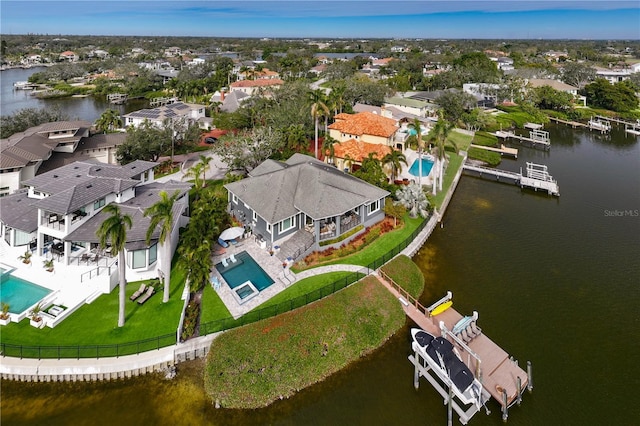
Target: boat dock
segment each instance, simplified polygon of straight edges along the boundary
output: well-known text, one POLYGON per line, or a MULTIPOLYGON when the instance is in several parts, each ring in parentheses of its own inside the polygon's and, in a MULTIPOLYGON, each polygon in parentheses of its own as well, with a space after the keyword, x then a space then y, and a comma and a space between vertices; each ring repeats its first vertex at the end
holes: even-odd
MULTIPOLYGON (((433 335, 446 337, 458 351, 462 360, 483 385, 483 394, 492 397, 501 407, 503 421, 508 419, 508 409, 515 404, 520 404, 525 389, 533 391, 531 362, 527 362, 527 371, 524 371, 508 353, 482 332, 465 341, 458 335, 451 332, 463 316, 452 307, 435 316, 430 315, 431 309, 423 306, 383 272, 379 271, 378 279, 398 298, 406 314, 422 329, 433 335)), ((481 409, 472 405, 466 409, 455 402, 444 384, 431 374, 421 361, 421 355, 416 351, 407 358, 415 366, 414 379, 414 386, 418 387, 419 377, 425 377, 443 397, 446 404, 458 414, 462 424, 466 424, 481 409)), ((452 299, 450 291, 444 298, 435 303, 432 307, 452 299)), ((475 319, 479 316, 474 312, 475 319)))
POLYGON ((503 170, 482 166, 474 165, 465 161, 463 165, 463 171, 476 173, 478 177, 494 177, 498 180, 502 179, 518 185, 522 188, 530 188, 536 191, 540 189, 546 191, 551 195, 559 196, 559 187, 557 183, 547 171, 547 166, 533 163, 527 162, 526 175, 523 175, 521 169, 520 173, 503 170))
POLYGON ((602 133, 607 133, 611 131, 611 125, 610 120, 600 116, 596 116, 588 121, 587 125, 589 129, 599 131, 602 133))
POLYGON ((550 149, 551 143, 550 144, 549 132, 542 130, 536 130, 538 129, 529 131, 529 137, 517 135, 513 132, 509 131, 496 131, 494 134, 497 138, 513 140, 520 143, 527 144, 535 148, 541 148, 546 150, 550 149))
POLYGON ((553 117, 549 117, 550 121, 557 122, 555 123, 565 124, 571 126, 572 128, 583 127, 587 127, 587 125, 586 124, 575 121, 570 121, 557 118, 553 117))
POLYGON ((625 123, 625 134, 627 133, 632 134, 637 136, 640 135, 640 121, 639 119, 637 123, 625 123))
POLYGON ((127 94, 117 93, 112 93, 107 95, 107 99, 109 103, 119 105, 117 104, 122 104, 126 103, 128 97, 127 94))
POLYGON ((491 147, 479 145, 471 144, 470 147, 496 152, 500 153, 502 155, 507 155, 512 156, 517 159, 518 151, 516 148, 511 148, 507 147, 506 148, 504 144, 501 144, 500 148, 491 147))

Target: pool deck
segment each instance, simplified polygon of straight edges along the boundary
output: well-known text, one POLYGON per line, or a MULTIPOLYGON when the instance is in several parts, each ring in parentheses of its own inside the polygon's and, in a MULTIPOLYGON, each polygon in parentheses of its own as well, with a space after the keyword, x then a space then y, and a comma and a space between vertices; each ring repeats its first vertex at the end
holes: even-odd
MULTIPOLYGON (((398 175, 397 179, 407 179, 410 181, 417 181, 417 177, 409 173, 410 166, 418 159, 418 153, 411 149, 407 148, 404 153, 407 161, 407 165, 402 164, 402 170, 398 175)), ((432 184, 432 172, 427 176, 423 176, 421 180, 422 185, 426 185, 428 186, 432 184)))

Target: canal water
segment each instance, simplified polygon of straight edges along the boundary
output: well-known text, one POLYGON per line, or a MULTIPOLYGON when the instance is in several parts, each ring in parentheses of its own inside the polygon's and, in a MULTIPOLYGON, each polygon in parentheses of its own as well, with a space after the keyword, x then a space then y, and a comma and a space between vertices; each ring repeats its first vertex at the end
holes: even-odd
MULTIPOLYGON (((547 165, 560 187, 561 197, 555 198, 509 185, 463 176, 442 223, 414 258, 427 279, 422 302, 427 305, 452 290, 455 309, 466 315, 477 309, 482 330, 524 366, 529 359, 533 366, 533 394, 525 393, 522 406, 511 408, 507 425, 637 424, 640 413, 636 398, 640 382, 640 142, 617 127, 609 136, 548 124, 552 146, 549 152, 520 147, 519 160, 504 159, 501 168, 518 171, 529 161, 547 165)), ((439 395, 422 378, 419 390, 413 389, 413 369, 407 358, 410 353, 409 329, 413 324, 408 320, 407 325, 380 349, 320 383, 262 410, 217 410, 203 393, 201 362, 179 364, 177 379, 169 381, 153 375, 109 383, 27 383, 2 382, 1 423, 16 425, 118 424, 269 425, 373 425, 446 424, 446 409, 439 395)), ((503 425, 497 403, 490 401, 491 414, 477 413, 470 425, 503 425)))

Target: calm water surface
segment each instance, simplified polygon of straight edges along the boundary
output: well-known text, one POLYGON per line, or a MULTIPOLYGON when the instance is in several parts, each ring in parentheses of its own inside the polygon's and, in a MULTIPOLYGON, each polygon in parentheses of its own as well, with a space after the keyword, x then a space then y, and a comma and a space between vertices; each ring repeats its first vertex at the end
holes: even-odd
MULTIPOLYGON (((427 305, 451 289, 454 295, 454 308, 466 315, 477 309, 484 332, 524 365, 528 359, 533 363, 534 393, 525 393, 523 406, 510 409, 509 425, 633 425, 640 417, 640 405, 636 402, 640 379, 640 219, 636 213, 640 207, 640 142, 618 130, 607 138, 590 132, 550 125, 551 152, 521 148, 518 162, 505 159, 501 168, 518 171, 527 160, 545 164, 560 184, 560 199, 521 190, 515 186, 463 177, 445 217, 444 222, 415 257, 428 282, 422 300, 427 305)), ((287 425, 326 425, 330 424, 379 425, 446 424, 446 406, 424 379, 418 392, 412 388, 413 369, 407 358, 410 352, 409 323, 382 348, 320 384, 304 390, 292 398, 260 410, 242 411, 215 409, 203 393, 200 365, 196 362, 179 366, 179 378, 171 382, 152 376, 111 383, 66 384, 2 382, 2 424, 188 424, 235 425, 258 424, 287 425)), ((470 425, 503 425, 497 404, 490 401, 491 416, 480 413, 471 420, 470 425)))

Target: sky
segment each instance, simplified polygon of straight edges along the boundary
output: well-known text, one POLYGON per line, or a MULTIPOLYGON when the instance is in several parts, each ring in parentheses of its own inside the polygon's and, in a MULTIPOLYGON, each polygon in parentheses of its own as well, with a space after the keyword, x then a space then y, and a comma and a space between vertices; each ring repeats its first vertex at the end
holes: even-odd
POLYGON ((492 39, 640 39, 640 1, 530 0, 459 1, 411 0, 407 1, 379 0, 330 1, 326 0, 270 1, 212 1, 144 0, 134 1, 112 0, 95 1, 91 0, 64 1, 42 0, 0 0, 0 34, 7 34, 180 36, 298 38, 394 38, 449 39, 479 38, 492 39))

